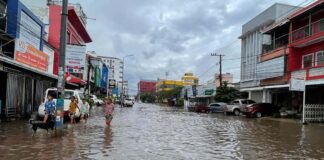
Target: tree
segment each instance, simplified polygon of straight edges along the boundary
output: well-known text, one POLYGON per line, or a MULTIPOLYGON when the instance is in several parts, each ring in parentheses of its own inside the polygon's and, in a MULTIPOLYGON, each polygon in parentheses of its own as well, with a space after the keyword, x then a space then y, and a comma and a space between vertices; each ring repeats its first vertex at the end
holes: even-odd
POLYGON ((168 99, 176 98, 179 99, 181 95, 182 87, 177 87, 173 89, 172 90, 164 91, 157 92, 157 98, 158 102, 163 102, 163 100, 168 99))
POLYGON ((215 99, 216 101, 223 102, 227 103, 233 100, 241 97, 241 95, 239 91, 240 90, 236 90, 238 89, 232 87, 228 87, 228 86, 227 82, 224 82, 223 85, 217 88, 215 99))
POLYGON ((142 102, 147 103, 155 103, 156 98, 155 94, 149 93, 144 93, 140 95, 140 98, 142 102))

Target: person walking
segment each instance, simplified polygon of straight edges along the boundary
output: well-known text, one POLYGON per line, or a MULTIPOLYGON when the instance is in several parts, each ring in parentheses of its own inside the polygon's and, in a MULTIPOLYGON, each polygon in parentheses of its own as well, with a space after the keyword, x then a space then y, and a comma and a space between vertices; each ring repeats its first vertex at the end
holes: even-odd
POLYGON ((74 97, 76 96, 72 96, 71 99, 71 101, 69 107, 69 111, 70 123, 72 124, 76 123, 75 119, 76 109, 79 109, 80 112, 80 108, 78 106, 78 102, 76 98, 74 97))
POLYGON ((111 125, 111 122, 113 118, 114 106, 114 104, 113 104, 111 99, 110 98, 106 98, 105 111, 106 124, 109 126, 111 125))
POLYGON ((82 118, 85 122, 86 123, 89 116, 89 104, 87 103, 85 97, 83 100, 82 98, 81 113, 81 120, 82 118))

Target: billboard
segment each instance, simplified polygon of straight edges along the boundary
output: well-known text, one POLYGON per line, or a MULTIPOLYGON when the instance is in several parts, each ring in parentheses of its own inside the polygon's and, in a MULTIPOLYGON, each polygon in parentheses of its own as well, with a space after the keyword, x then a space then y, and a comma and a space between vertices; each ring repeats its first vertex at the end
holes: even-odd
POLYGON ((65 62, 66 68, 69 73, 82 73, 84 72, 86 55, 86 46, 72 45, 67 45, 66 48, 66 55, 65 62))
POLYGON ((116 88, 116 80, 112 79, 109 79, 109 88, 111 89, 116 88))
POLYGON ((33 46, 40 51, 41 47, 42 27, 40 24, 39 24, 23 11, 22 10, 20 16, 19 39, 33 46))
POLYGON ((48 66, 49 58, 48 54, 45 53, 37 49, 32 45, 24 41, 17 39, 16 38, 15 47, 15 59, 16 61, 24 64, 39 70, 46 72, 48 71, 48 66))
POLYGON ((108 78, 108 74, 109 72, 108 67, 105 66, 107 65, 103 65, 102 69, 101 82, 101 88, 103 89, 107 89, 107 85, 108 81, 107 83, 108 78))

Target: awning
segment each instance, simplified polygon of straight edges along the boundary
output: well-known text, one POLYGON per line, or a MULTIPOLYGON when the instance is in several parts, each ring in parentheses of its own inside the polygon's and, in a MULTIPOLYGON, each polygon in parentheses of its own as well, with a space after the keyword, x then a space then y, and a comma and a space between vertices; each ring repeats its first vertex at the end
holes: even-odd
POLYGON ((38 74, 41 75, 55 79, 59 78, 56 75, 48 73, 41 71, 38 70, 24 64, 18 62, 10 58, 4 57, 5 56, 0 56, 0 61, 8 64, 13 65, 17 67, 22 68, 24 69, 38 74))
POLYGON ((290 20, 286 18, 284 19, 283 19, 265 28, 261 30, 261 33, 264 34, 272 30, 282 26, 286 24, 290 21, 290 20))
POLYGON ((81 36, 85 43, 89 43, 93 41, 92 40, 85 27, 81 21, 74 8, 69 8, 68 13, 68 20, 69 20, 71 24, 73 24, 74 27, 77 31, 80 36, 81 36))
POLYGON ((79 78, 68 73, 66 73, 64 77, 66 83, 69 83, 81 85, 85 85, 87 83, 85 81, 80 78, 79 78))

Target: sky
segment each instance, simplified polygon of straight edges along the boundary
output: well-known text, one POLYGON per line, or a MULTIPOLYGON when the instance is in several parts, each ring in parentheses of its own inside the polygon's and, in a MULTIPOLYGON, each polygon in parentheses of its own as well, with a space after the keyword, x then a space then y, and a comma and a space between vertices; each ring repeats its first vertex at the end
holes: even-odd
POLYGON ((137 82, 142 79, 157 80, 158 78, 165 79, 167 74, 168 79, 179 80, 185 72, 192 72, 200 78, 200 83, 204 83, 213 78, 214 73, 219 73, 218 57, 212 57, 211 53, 223 54, 223 73, 233 73, 235 82, 240 81, 240 41, 238 38, 241 34, 243 24, 247 22, 267 8, 277 2, 287 4, 304 6, 315 0, 201 0, 69 0, 70 3, 80 3, 89 18, 94 18, 95 20, 88 19, 87 29, 94 42, 87 45, 87 50, 94 51, 99 55, 117 57, 122 59, 125 55, 135 55, 125 59, 125 79, 129 81, 129 93, 137 93, 137 82))

